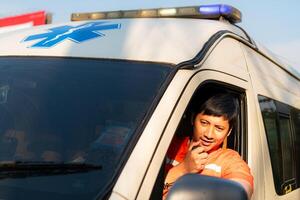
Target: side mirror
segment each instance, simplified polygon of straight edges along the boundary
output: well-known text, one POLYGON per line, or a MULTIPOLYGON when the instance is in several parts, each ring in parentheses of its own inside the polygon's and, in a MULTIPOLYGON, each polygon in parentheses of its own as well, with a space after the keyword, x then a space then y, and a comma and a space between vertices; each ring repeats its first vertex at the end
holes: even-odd
POLYGON ((240 184, 233 181, 214 177, 207 176, 196 174, 188 174, 179 178, 172 187, 169 192, 167 196, 167 200, 226 200, 243 200, 248 198, 245 190, 240 184))

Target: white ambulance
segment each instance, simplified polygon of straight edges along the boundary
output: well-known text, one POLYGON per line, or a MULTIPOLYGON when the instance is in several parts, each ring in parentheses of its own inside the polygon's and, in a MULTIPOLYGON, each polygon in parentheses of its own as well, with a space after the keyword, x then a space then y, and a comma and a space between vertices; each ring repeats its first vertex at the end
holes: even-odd
MULTIPOLYGON (((164 182, 165 155, 174 135, 190 132, 190 114, 195 103, 217 92, 229 92, 239 97, 240 109, 238 124, 228 140, 228 147, 237 151, 248 164, 254 177, 254 192, 251 199, 300 199, 300 75, 297 70, 281 62, 268 51, 251 39, 243 29, 236 25, 241 19, 241 13, 227 4, 189 7, 72 14, 71 23, 49 25, 1 35, 0 40, 0 200, 35 199, 96 199, 129 200, 161 199, 164 182)), ((219 199, 242 198, 244 194, 239 185, 222 179, 206 177, 195 174, 185 176, 176 183, 170 192, 169 199, 219 199)))

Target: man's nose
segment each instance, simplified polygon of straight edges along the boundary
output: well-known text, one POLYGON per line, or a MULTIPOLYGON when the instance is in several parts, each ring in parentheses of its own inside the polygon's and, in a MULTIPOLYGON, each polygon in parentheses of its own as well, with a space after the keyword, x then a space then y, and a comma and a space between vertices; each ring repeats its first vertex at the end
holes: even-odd
POLYGON ((205 135, 204 136, 208 139, 213 139, 213 126, 209 126, 209 128, 208 126, 205 132, 205 135))

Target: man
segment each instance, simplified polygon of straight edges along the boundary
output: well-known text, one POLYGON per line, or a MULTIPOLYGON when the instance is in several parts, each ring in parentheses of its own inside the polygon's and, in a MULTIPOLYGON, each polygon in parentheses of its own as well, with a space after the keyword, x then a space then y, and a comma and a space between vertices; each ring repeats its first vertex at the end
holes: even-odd
POLYGON ((218 94, 211 97, 203 103, 196 113, 197 113, 193 121, 193 133, 191 137, 180 138, 175 136, 167 153, 167 159, 168 163, 166 168, 167 174, 165 179, 164 198, 165 198, 172 184, 180 177, 189 173, 198 173, 204 175, 213 176, 232 180, 241 184, 247 193, 250 199, 253 191, 253 177, 247 164, 236 151, 224 148, 226 141, 236 123, 239 107, 238 99, 230 94, 226 93, 224 94, 218 94))

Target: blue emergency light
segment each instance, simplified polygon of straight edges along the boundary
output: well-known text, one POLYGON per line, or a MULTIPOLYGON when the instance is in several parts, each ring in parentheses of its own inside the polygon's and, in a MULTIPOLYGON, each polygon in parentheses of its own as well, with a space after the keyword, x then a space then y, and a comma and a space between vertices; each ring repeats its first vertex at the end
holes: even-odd
POLYGON ((241 16, 242 18, 241 12, 237 9, 231 6, 222 4, 218 4, 216 5, 210 5, 200 6, 199 8, 199 12, 203 17, 207 16, 207 18, 218 18, 223 17, 232 23, 236 23, 241 22, 241 16))

